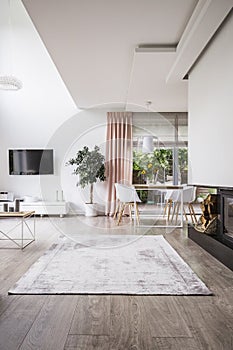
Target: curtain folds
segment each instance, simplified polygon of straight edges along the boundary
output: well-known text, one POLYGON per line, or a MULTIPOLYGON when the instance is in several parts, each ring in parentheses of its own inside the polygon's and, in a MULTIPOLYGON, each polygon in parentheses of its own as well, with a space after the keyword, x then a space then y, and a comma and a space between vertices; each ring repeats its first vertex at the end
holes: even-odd
POLYGON ((132 182, 132 112, 107 112, 107 124, 106 147, 106 171, 108 194, 107 198, 106 213, 107 215, 111 215, 114 213, 115 205, 115 192, 114 183, 131 184, 132 182))

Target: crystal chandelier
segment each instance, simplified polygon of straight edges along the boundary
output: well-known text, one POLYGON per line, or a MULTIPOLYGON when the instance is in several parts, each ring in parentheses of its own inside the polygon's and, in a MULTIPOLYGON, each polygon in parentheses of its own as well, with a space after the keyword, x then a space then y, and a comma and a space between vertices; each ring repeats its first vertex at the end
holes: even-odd
MULTIPOLYGON (((22 88, 22 83, 19 79, 12 75, 0 75, 0 90, 14 90, 14 91, 18 90, 22 88)), ((8 0, 8 6, 9 10, 8 23, 10 38, 9 43, 10 41, 10 46, 12 46, 12 37, 13 33, 12 32, 11 13, 11 5, 10 0, 8 0)), ((11 64, 10 64, 12 67, 12 49, 11 47, 10 54, 10 60, 9 60, 11 64)))

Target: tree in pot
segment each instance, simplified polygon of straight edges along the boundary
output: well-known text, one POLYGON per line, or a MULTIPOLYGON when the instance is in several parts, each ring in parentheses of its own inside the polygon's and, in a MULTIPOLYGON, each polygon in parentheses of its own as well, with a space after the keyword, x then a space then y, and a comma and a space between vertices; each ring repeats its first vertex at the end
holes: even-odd
MULTIPOLYGON (((70 159, 65 165, 77 165, 72 174, 79 175, 79 180, 76 186, 80 186, 83 188, 90 184, 90 202, 85 204, 90 204, 93 209, 93 194, 94 184, 98 181, 105 181, 106 177, 105 176, 105 171, 104 156, 100 152, 100 148, 97 146, 94 147, 94 150, 89 150, 88 146, 84 146, 84 148, 78 151, 75 157, 70 159)), ((92 216, 96 215, 95 213, 91 214, 90 207, 86 213, 87 216, 92 216)))

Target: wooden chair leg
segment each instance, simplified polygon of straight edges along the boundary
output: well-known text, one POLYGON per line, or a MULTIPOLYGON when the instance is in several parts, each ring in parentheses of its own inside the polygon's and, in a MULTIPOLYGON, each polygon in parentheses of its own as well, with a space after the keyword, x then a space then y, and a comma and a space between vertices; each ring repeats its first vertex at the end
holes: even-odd
POLYGON ((173 221, 175 215, 177 210, 178 202, 175 202, 174 205, 172 215, 171 221, 173 221))
MULTIPOLYGON (((175 214, 176 215, 176 219, 175 222, 177 225, 178 218, 180 207, 180 202, 176 202, 173 213, 172 221, 175 214)), ((181 214, 182 216, 182 213, 181 214)))
POLYGON ((188 205, 190 213, 192 219, 192 223, 195 224, 196 223, 197 225, 197 220, 196 216, 192 203, 189 203, 189 207, 188 205))
POLYGON ((194 208, 191 202, 190 204, 191 210, 192 210, 195 223, 197 224, 198 222, 194 208))
POLYGON ((118 226, 120 224, 122 217, 125 207, 125 203, 122 203, 120 208, 118 221, 117 224, 118 226))
POLYGON ((130 221, 132 221, 132 205, 134 204, 130 203, 129 204, 129 211, 130 221))
POLYGON ((185 208, 184 204, 183 207, 183 212, 186 220, 188 223, 188 218, 185 208))
POLYGON ((138 204, 136 201, 135 205, 136 217, 137 223, 139 226, 139 215, 138 204))
POLYGON ((115 212, 113 218, 114 219, 116 219, 119 209, 120 205, 120 203, 118 199, 117 202, 115 212))
MULTIPOLYGON (((177 225, 178 218, 180 207, 180 203, 179 201, 177 207, 176 219, 176 223, 177 225)), ((182 216, 182 213, 181 214, 182 216)))
POLYGON ((164 207, 163 216, 165 216, 169 205, 169 201, 167 200, 164 207))
POLYGON ((192 224, 194 224, 194 220, 192 211, 189 203, 188 206, 188 207, 190 215, 192 222, 192 224))
POLYGON ((167 216, 169 222, 170 219, 172 205, 172 200, 168 200, 170 201, 167 203, 169 203, 168 208, 168 215, 167 216))

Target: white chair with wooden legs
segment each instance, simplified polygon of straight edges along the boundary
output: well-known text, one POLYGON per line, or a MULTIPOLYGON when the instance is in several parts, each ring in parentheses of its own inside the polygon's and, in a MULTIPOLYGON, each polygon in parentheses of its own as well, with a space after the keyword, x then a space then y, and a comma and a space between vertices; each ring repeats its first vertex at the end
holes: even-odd
MULTIPOLYGON (((193 205, 194 200, 195 202, 196 196, 196 187, 192 186, 187 186, 187 196, 188 197, 184 198, 184 212, 185 210, 185 205, 187 205, 190 215, 193 225, 197 223, 197 220, 193 205)), ((187 218, 187 215, 186 216, 187 218)))
POLYGON ((172 190, 167 190, 164 198, 165 202, 164 210, 163 212, 163 216, 167 216, 168 222, 170 219, 171 211, 173 204, 172 196, 174 191, 172 190))
MULTIPOLYGON (((186 210, 186 206, 187 206, 190 214, 191 219, 193 224, 197 223, 197 220, 195 212, 192 204, 194 201, 196 197, 196 187, 192 186, 187 186, 183 188, 183 214, 185 217, 186 221, 188 221, 188 218, 186 210)), ((176 223, 177 221, 181 204, 180 193, 179 194, 177 200, 176 199, 175 203, 172 216, 172 220, 174 219, 174 215, 176 218, 176 223)))
POLYGON ((116 209, 114 216, 115 219, 118 213, 118 219, 117 224, 119 225, 121 221, 125 208, 128 207, 129 209, 129 214, 132 221, 132 208, 135 204, 135 211, 137 223, 139 226, 139 218, 138 203, 141 202, 141 201, 134 187, 133 186, 129 186, 117 183, 115 183, 116 195, 117 201, 118 201, 116 209))
POLYGON ((173 221, 175 214, 176 216, 176 224, 177 222, 180 206, 180 201, 181 195, 179 190, 172 190, 172 192, 170 198, 170 211, 172 208, 172 214, 171 211, 168 219, 168 220, 170 219, 170 215, 171 215, 171 221, 173 221))

